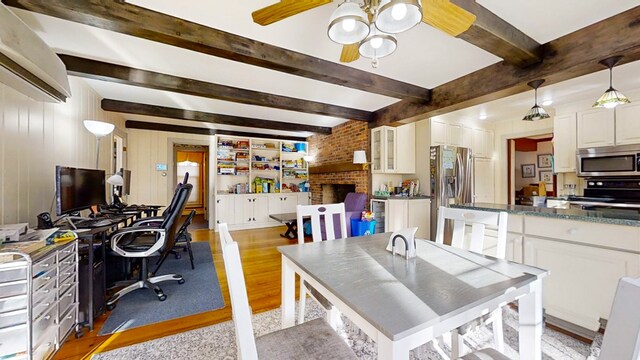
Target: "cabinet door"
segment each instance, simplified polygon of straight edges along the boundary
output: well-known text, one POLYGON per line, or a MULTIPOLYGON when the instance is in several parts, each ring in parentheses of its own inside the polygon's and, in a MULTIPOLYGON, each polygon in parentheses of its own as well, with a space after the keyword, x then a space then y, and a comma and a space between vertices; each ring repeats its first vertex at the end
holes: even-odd
POLYGON ((474 158, 474 190, 473 201, 479 203, 494 203, 494 173, 493 160, 488 158, 474 158))
POLYGON ((447 124, 440 122, 431 120, 431 146, 442 145, 447 145, 447 124))
POLYGON ((296 194, 291 194, 287 195, 282 195, 279 197, 281 202, 281 209, 282 213, 295 213, 296 211, 296 207, 298 204, 298 195, 296 194))
POLYGON ((482 132, 482 136, 483 140, 482 143, 483 149, 482 151, 484 155, 484 157, 489 158, 493 158, 494 146, 494 132, 490 130, 483 130, 482 132))
POLYGON ((372 173, 379 173, 383 172, 383 163, 382 165, 383 157, 383 138, 383 128, 379 127, 371 130, 371 149, 372 173))
POLYGON ((608 319, 617 284, 620 277, 627 276, 636 277, 640 276, 640 257, 636 254, 568 243, 529 236, 524 237, 524 263, 551 271, 551 275, 545 278, 543 282, 543 304, 547 313, 551 315, 594 331, 598 330, 600 326, 599 318, 608 319))
POLYGON ((385 168, 384 172, 389 173, 395 173, 397 170, 397 160, 396 128, 386 127, 384 129, 385 134, 384 138, 385 142, 384 148, 385 160, 384 159, 385 168))
POLYGON ((302 193, 298 194, 298 205, 310 205, 311 203, 311 193, 309 192, 304 192, 306 193, 302 193))
POLYGON ((474 134, 476 129, 466 127, 462 127, 462 143, 466 145, 463 146, 470 148, 472 151, 472 156, 477 156, 478 150, 475 146, 474 139, 474 134))
POLYGON ((447 127, 447 141, 448 145, 457 146, 462 146, 462 126, 458 125, 448 124, 447 127))
POLYGON ((418 227, 416 237, 424 239, 429 239, 430 235, 430 199, 417 199, 415 200, 407 200, 408 205, 407 216, 407 227, 418 227))
MULTIPOLYGON (((270 194, 266 197, 268 198, 268 203, 267 205, 269 214, 279 214, 283 213, 282 208, 281 195, 279 194, 270 194)), ((278 222, 276 220, 270 219, 269 220, 270 222, 274 223, 278 222)))
POLYGON ((571 115, 558 116, 554 118, 554 134, 553 139, 554 161, 554 167, 556 172, 576 172, 576 114, 569 114, 571 115))
POLYGON ((415 123, 404 125, 396 128, 396 142, 397 140, 396 151, 397 173, 406 174, 411 174, 415 173, 416 165, 416 150, 415 123))
POLYGON ((610 109, 594 109, 578 113, 577 126, 577 143, 579 148, 583 148, 609 146, 614 145, 614 112, 610 109))
POLYGON ((472 135, 471 142, 464 142, 464 147, 471 146, 473 156, 478 157, 486 157, 484 150, 484 131, 480 129, 472 129, 472 135))
POLYGON ((397 231, 403 229, 407 227, 407 202, 410 200, 387 200, 387 206, 385 211, 386 223, 386 232, 392 232, 397 231))
MULTIPOLYGON (((254 201, 257 197, 254 195, 242 196, 242 224, 248 224, 254 222, 253 217, 254 219, 254 201)), ((268 206, 268 202, 266 205, 268 206)))
POLYGON ((269 217, 268 206, 269 196, 257 196, 253 202, 254 209, 253 210, 253 221, 257 223, 268 223, 270 218, 269 217))
POLYGON ((639 118, 640 108, 640 104, 630 104, 626 105, 623 105, 616 108, 616 128, 615 126, 616 135, 615 139, 616 145, 635 144, 640 144, 640 122, 639 118))
POLYGON ((216 195, 216 224, 225 223, 229 225, 236 224, 235 207, 235 196, 231 195, 216 195))

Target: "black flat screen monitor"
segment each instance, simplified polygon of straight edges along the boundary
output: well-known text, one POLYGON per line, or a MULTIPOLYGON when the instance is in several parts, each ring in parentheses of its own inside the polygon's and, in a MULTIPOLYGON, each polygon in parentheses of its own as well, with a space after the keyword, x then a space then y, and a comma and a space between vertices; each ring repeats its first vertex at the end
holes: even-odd
POLYGON ((58 216, 72 212, 87 209, 94 205, 99 205, 106 204, 105 178, 105 171, 101 170, 87 169, 60 166, 56 166, 56 210, 58 216))
POLYGON ((123 178, 122 195, 130 195, 131 183, 131 170, 127 170, 121 169, 121 173, 123 178))

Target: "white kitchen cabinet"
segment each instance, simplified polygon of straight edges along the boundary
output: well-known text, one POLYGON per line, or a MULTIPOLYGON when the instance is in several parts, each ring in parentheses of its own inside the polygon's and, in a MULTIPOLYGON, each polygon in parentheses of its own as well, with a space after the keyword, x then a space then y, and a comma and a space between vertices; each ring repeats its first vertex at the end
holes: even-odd
POLYGON ((614 111, 610 109, 593 109, 578 113, 577 122, 577 142, 578 148, 587 148, 594 147, 611 146, 615 144, 615 118, 614 111))
POLYGON ((387 200, 385 211, 385 232, 394 232, 402 229, 407 227, 407 213, 408 209, 407 204, 407 200, 387 200))
POLYGON ((447 129, 447 142, 449 145, 456 146, 463 146, 462 137, 463 139, 462 126, 460 125, 452 124, 448 124, 447 129))
POLYGON ((372 173, 415 173, 415 124, 414 123, 396 127, 382 126, 371 130, 371 147, 372 173))
POLYGON ((640 110, 640 104, 627 104, 616 107, 615 135, 615 141, 616 145, 640 144, 640 122, 639 118, 640 110))
POLYGON ((576 113, 568 115, 557 116, 554 119, 553 152, 554 150, 554 170, 559 173, 566 172, 576 172, 576 141, 576 113))
POLYGON ((494 168, 493 159, 487 158, 474 158, 474 178, 473 201, 479 203, 494 203, 494 168))
POLYGON ((447 134, 447 129, 449 124, 433 120, 431 122, 431 146, 444 145, 448 145, 447 134))
POLYGON ((306 192, 302 193, 298 193, 297 196, 298 200, 297 204, 300 205, 310 205, 311 203, 311 193, 309 192, 306 192))
POLYGON ((294 213, 296 212, 296 207, 298 204, 298 194, 294 193, 281 193, 279 194, 270 194, 268 197, 268 210, 269 214, 294 213))
POLYGON ((406 227, 418 227, 416 234, 416 238, 429 239, 430 235, 430 199, 415 199, 413 200, 406 200, 407 204, 407 222, 406 227))
POLYGON ((482 129, 469 127, 441 122, 433 120, 431 123, 431 146, 443 145, 460 146, 470 148, 474 157, 489 158, 493 157, 493 152, 494 148, 493 141, 493 131, 482 129))
POLYGON ((238 224, 242 222, 241 217, 241 208, 236 215, 236 195, 216 195, 216 224, 225 223, 229 225, 233 225, 238 224))
POLYGON ((269 199, 268 195, 247 194, 242 196, 242 218, 244 223, 253 224, 251 223, 260 224, 269 223, 269 199))

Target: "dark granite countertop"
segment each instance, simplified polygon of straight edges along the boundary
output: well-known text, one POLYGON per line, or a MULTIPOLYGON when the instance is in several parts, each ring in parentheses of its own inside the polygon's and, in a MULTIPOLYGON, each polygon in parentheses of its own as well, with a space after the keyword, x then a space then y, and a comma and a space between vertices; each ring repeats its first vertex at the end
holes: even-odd
POLYGON ((372 199, 381 200, 408 200, 427 199, 431 199, 431 197, 426 195, 419 195, 415 196, 410 196, 412 197, 406 196, 372 196, 372 199))
POLYGON ((630 212, 586 210, 574 209, 563 209, 517 205, 482 203, 470 203, 468 204, 461 204, 451 205, 451 207, 458 208, 467 208, 476 210, 495 211, 505 211, 511 214, 536 216, 583 221, 610 224, 640 227, 640 214, 630 212))

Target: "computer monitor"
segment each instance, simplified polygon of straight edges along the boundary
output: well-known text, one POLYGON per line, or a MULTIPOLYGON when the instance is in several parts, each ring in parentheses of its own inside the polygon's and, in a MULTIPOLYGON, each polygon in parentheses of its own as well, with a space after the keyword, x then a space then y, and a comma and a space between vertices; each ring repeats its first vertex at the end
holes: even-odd
POLYGON ((99 205, 106 204, 105 177, 105 171, 101 170, 56 166, 56 211, 58 216, 72 212, 87 209, 94 205, 99 205))
POLYGON ((131 181, 131 170, 124 170, 122 167, 120 171, 121 172, 123 179, 123 184, 121 192, 121 195, 130 195, 131 181))

